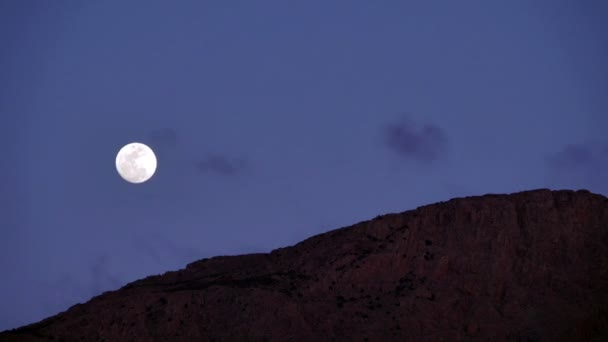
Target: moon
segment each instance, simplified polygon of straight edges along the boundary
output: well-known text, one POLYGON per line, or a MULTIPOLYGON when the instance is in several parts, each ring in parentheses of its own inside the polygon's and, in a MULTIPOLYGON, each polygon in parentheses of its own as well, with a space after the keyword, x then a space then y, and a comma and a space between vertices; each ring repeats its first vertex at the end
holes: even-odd
POLYGON ((152 149, 143 143, 133 142, 122 147, 117 154, 115 163, 118 173, 125 181, 136 184, 145 182, 153 176, 157 167, 157 159, 152 149))

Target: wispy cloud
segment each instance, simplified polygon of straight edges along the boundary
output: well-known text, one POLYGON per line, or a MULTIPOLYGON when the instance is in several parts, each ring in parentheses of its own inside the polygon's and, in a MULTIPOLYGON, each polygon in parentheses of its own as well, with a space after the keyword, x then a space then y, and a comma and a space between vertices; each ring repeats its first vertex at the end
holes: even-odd
POLYGON ((153 131, 148 135, 149 141, 156 145, 168 147, 175 147, 178 141, 177 133, 174 129, 170 128, 161 128, 153 131))
POLYGON ((225 176, 233 176, 238 174, 245 170, 248 166, 247 160, 242 159, 230 159, 226 157, 216 154, 212 154, 199 161, 196 165, 198 169, 202 172, 207 173, 213 173, 225 176))
POLYGON ((138 236, 133 240, 133 247, 143 255, 157 263, 162 263, 164 259, 168 258, 182 262, 189 262, 201 258, 201 251, 198 249, 179 244, 162 234, 154 232, 150 232, 144 235, 138 236))
POLYGON ((98 257, 90 267, 92 282, 91 293, 95 295, 99 294, 104 291, 113 290, 118 289, 122 285, 120 279, 111 273, 110 269, 109 260, 108 256, 105 255, 98 257))
POLYGON ((440 158, 446 153, 447 143, 448 139, 446 134, 442 128, 432 123, 417 123, 407 117, 403 117, 399 122, 389 124, 384 127, 383 133, 386 146, 395 153, 401 157, 414 160, 421 163, 430 163, 440 158))
POLYGON ((560 150, 549 157, 549 163, 556 167, 578 167, 592 164, 596 161, 597 157, 594 152, 597 147, 590 144, 570 144, 565 146, 560 150))
POLYGON ((608 182, 605 176, 608 172, 608 142, 591 141, 591 142, 576 143, 567 145, 549 156, 546 160, 550 175, 553 181, 560 187, 575 188, 584 188, 594 192, 608 194, 608 182))

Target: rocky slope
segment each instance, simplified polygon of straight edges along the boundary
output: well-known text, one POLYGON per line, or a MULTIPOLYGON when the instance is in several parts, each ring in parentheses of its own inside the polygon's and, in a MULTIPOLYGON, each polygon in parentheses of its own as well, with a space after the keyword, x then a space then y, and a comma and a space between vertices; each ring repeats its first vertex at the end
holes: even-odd
POLYGON ((211 258, 190 263, 185 269, 139 280, 37 323, 0 334, 0 341, 357 341, 603 341, 608 340, 608 198, 585 191, 551 191, 542 189, 507 195, 490 195, 455 199, 396 214, 390 214, 312 237, 294 246, 275 250, 270 253, 211 258))

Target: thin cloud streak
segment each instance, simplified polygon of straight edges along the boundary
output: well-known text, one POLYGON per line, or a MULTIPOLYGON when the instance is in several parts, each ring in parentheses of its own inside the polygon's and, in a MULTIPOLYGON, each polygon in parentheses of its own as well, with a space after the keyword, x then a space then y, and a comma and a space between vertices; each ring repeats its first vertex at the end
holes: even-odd
POLYGON ((197 168, 204 173, 211 173, 218 174, 224 176, 234 176, 242 172, 248 167, 248 163, 242 159, 231 160, 221 155, 214 154, 209 156, 208 156, 196 164, 197 168))
POLYGON ((574 166, 577 167, 592 164, 596 161, 597 157, 594 152, 594 146, 587 144, 571 144, 567 145, 559 151, 550 156, 549 163, 556 167, 570 167, 574 166))
POLYGON ((548 169, 548 173, 560 187, 573 188, 584 188, 594 192, 608 194, 608 183, 605 176, 608 172, 608 142, 603 142, 594 141, 589 142, 569 144, 546 158, 546 162, 548 169))
POLYGON ((153 143, 160 146, 169 147, 176 147, 178 140, 177 133, 174 129, 170 128, 162 128, 152 131, 148 136, 149 140, 153 143))

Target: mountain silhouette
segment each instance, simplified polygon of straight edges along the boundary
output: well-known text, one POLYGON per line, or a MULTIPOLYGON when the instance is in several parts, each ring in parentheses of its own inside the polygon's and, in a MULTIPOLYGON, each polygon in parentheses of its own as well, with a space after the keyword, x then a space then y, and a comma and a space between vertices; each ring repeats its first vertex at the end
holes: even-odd
POLYGON ((373 219, 311 237, 293 246, 276 249, 269 253, 215 257, 192 262, 184 269, 135 281, 117 290, 104 293, 54 316, 33 324, 0 333, 0 341, 370 341, 608 341, 608 198, 582 190, 577 191, 540 189, 505 195, 492 194, 454 199, 395 214, 382 215, 373 219))

